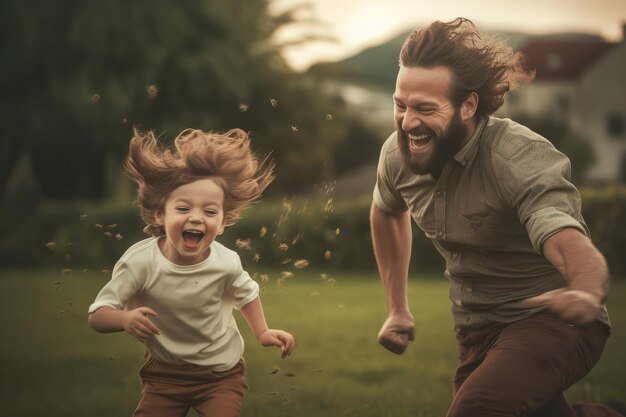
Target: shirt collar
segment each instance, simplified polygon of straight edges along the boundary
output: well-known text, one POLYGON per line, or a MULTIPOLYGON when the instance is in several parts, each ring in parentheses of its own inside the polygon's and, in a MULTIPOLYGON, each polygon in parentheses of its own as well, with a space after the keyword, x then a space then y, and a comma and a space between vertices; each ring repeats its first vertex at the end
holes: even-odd
POLYGON ((487 117, 482 117, 478 122, 475 131, 470 139, 453 157, 457 162, 464 166, 471 161, 474 157, 478 148, 479 138, 485 126, 488 119, 487 117))

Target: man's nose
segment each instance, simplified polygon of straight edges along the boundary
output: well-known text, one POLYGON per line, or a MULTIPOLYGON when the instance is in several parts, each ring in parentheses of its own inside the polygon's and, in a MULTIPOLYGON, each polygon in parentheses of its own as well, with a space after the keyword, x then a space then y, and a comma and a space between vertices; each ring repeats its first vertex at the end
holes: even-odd
POLYGON ((401 128, 406 132, 410 131, 420 126, 422 122, 415 111, 414 111, 409 108, 405 113, 402 123, 401 128))

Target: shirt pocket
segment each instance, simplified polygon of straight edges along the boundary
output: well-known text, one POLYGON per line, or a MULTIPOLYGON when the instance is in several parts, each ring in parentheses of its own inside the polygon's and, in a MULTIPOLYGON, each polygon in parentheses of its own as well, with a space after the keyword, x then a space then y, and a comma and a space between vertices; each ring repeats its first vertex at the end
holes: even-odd
POLYGON ((501 247, 511 241, 512 228, 510 223, 511 219, 503 213, 492 215, 485 215, 477 214, 470 217, 460 214, 458 218, 459 224, 458 237, 459 243, 482 248, 486 248, 501 247))

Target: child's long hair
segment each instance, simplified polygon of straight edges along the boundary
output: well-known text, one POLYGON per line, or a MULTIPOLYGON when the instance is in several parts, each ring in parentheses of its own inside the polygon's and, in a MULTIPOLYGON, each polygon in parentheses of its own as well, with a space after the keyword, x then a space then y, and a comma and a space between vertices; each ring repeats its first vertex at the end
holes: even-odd
POLYGON ((159 146, 153 131, 144 132, 134 129, 134 134, 130 142, 125 167, 130 176, 138 185, 138 200, 141 207, 141 216, 147 226, 144 230, 154 236, 165 235, 164 228, 157 224, 155 214, 164 208, 165 201, 171 192, 181 186, 203 178, 212 178, 224 190, 224 219, 227 226, 235 223, 243 209, 259 198, 261 194, 274 178, 274 165, 267 156, 260 161, 250 149, 250 137, 241 129, 234 129, 225 133, 205 132, 201 130, 189 129, 182 131, 174 141, 174 146, 169 148, 159 146))

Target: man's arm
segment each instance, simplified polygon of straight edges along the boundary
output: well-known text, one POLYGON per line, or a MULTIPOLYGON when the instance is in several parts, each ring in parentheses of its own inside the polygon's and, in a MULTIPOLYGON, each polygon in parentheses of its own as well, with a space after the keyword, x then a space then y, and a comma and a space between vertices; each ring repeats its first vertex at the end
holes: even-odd
POLYGON ((526 300, 525 304, 532 307, 537 306, 546 306, 565 320, 577 324, 583 324, 588 323, 596 319, 608 294, 609 282, 609 274, 605 259, 589 239, 578 230, 573 228, 564 228, 547 239, 542 246, 544 256, 559 270, 568 283, 567 287, 555 290, 526 300))
POLYGON ((408 306, 407 292, 408 270, 411 253, 411 244, 412 238, 410 218, 408 211, 398 215, 391 215, 384 212, 372 203, 370 215, 371 232, 374 252, 380 276, 385 289, 388 309, 388 316, 378 335, 378 340, 380 344, 394 353, 402 354, 406 348, 409 340, 414 340, 414 322, 408 306))

